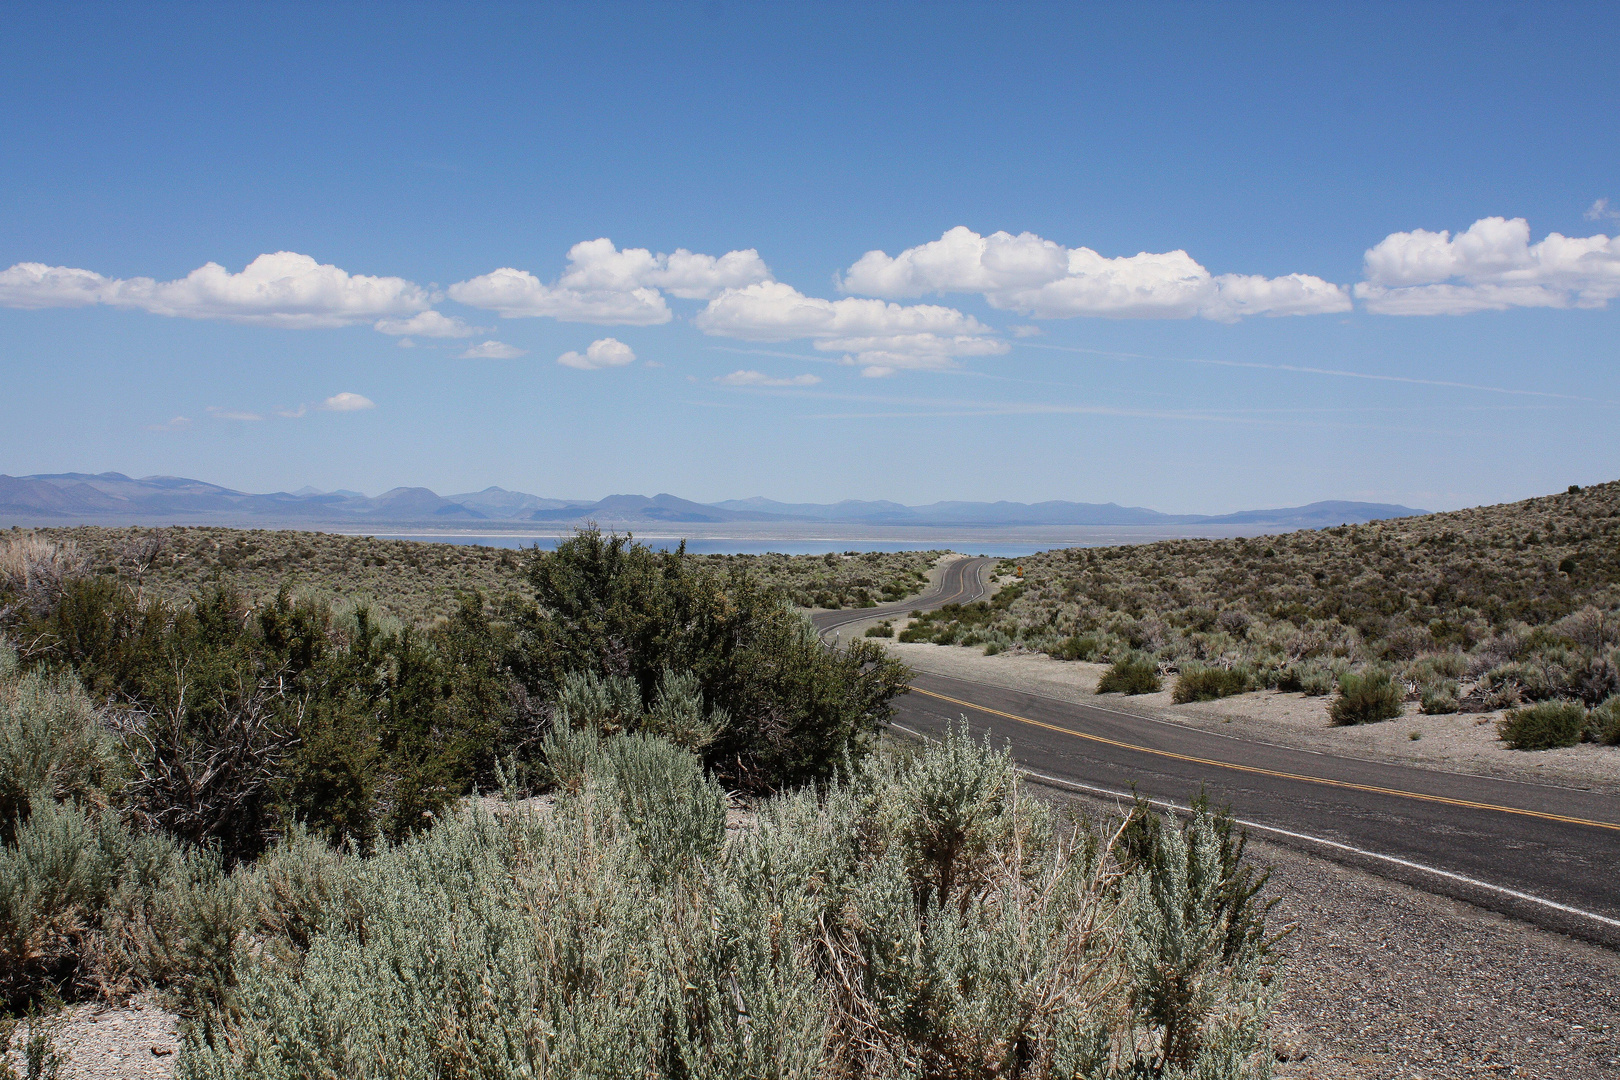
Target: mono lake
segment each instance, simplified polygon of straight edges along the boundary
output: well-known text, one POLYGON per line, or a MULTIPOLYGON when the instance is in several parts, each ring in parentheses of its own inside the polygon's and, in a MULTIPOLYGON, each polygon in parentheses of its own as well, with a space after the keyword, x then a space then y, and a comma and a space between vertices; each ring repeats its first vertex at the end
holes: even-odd
MULTIPOLYGON (((756 554, 815 555, 833 552, 882 552, 952 550, 966 554, 1010 558, 1023 557, 1059 545, 1024 542, 984 542, 947 538, 933 540, 875 541, 870 539, 816 538, 770 539, 709 537, 685 539, 687 552, 695 554, 756 554)), ((521 549, 537 546, 543 550, 553 550, 564 537, 545 535, 437 533, 370 533, 379 538, 521 549)), ((682 542, 682 537, 638 535, 636 540, 658 550, 673 550, 682 542)))

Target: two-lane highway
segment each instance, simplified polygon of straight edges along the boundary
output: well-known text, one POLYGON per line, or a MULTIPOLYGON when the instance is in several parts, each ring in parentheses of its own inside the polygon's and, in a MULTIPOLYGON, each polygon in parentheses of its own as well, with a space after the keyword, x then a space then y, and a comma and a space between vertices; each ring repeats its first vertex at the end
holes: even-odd
POLYGON ((916 610, 933 610, 951 603, 966 604, 983 598, 990 592, 985 579, 996 559, 976 557, 955 560, 944 564, 939 582, 920 595, 906 601, 875 607, 817 612, 810 618, 824 639, 832 641, 836 631, 855 624, 895 617, 903 617, 916 610))
MULTIPOLYGON (((1493 779, 1323 754, 1231 738, 1183 725, 935 675, 918 674, 909 693, 896 703, 896 726, 932 737, 964 718, 973 729, 1010 742, 1016 759, 1035 779, 1058 788, 1104 796, 1133 792, 1181 806, 1202 791, 1217 805, 1226 805, 1262 838, 1284 842, 1592 940, 1620 946, 1620 798, 1598 793, 1493 779)), ((906 603, 875 609, 820 613, 813 618, 823 633, 858 622, 977 599, 986 593, 982 579, 993 559, 964 559, 950 564, 937 589, 906 603)))

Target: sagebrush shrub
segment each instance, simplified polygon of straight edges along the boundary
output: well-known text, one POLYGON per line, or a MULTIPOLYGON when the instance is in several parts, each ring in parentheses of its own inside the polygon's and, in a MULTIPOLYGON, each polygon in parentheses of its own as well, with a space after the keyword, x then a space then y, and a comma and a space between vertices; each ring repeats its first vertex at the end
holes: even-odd
POLYGON ((1456 713, 1460 709, 1459 686, 1454 680, 1446 679, 1425 687, 1421 694, 1421 711, 1428 715, 1440 715, 1456 713))
POLYGON ((1128 695, 1155 693, 1161 689, 1162 681, 1158 673, 1156 664, 1146 658, 1135 656, 1116 660, 1099 680, 1097 691, 1101 693, 1117 692, 1128 695))
POLYGON ((1179 673, 1172 697, 1176 704, 1213 700, 1246 692, 1250 687, 1250 676, 1247 670, 1197 666, 1189 666, 1179 673))
POLYGON ((1550 702, 1541 702, 1519 709, 1509 710, 1498 724, 1498 735, 1509 749, 1536 750, 1573 746, 1580 742, 1587 720, 1587 710, 1577 702, 1550 702))
POLYGON ((15 678, 0 677, 0 841, 9 840, 18 821, 27 817, 31 793, 44 792, 52 799, 103 807, 123 779, 124 762, 118 746, 82 688, 70 678, 31 672, 15 678))
POLYGON ((1400 717, 1403 712, 1404 693, 1387 671, 1373 670, 1361 674, 1345 673, 1339 679, 1339 695, 1328 708, 1332 724, 1346 726, 1377 722, 1400 717))
POLYGON ((1583 735, 1587 740, 1603 745, 1620 745, 1620 694, 1607 699, 1590 712, 1583 735))
MULTIPOLYGON (((1126 859, 1108 831, 1061 832, 1044 806, 1023 795, 1009 756, 956 732, 912 759, 870 758, 828 785, 770 799, 758 807, 758 823, 723 845, 692 853, 691 873, 668 874, 652 863, 618 796, 594 778, 543 815, 513 807, 503 821, 469 812, 369 858, 345 860, 333 870, 363 921, 321 919, 294 962, 277 946, 238 950, 230 1004, 205 1010, 188 1032, 177 1073, 184 1080, 252 1075, 290 1079, 318 1072, 349 1077, 554 1075, 735 1077, 922 1076, 1122 1077, 1184 1075, 1220 1080, 1268 1076, 1263 1027, 1271 992, 1264 938, 1228 904, 1238 880, 1209 814, 1158 829, 1126 859)), ((686 831, 692 804, 680 799, 646 807, 669 831, 686 831)))

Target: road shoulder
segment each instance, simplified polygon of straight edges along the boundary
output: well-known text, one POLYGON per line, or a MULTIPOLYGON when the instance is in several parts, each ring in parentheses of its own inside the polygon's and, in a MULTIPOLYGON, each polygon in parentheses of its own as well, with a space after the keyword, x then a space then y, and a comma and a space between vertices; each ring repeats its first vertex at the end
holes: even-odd
MULTIPOLYGON (((1620 795, 1620 749, 1588 745, 1537 752, 1507 750, 1495 736, 1497 714, 1421 715, 1412 704, 1401 719, 1354 727, 1334 727, 1327 721, 1327 699, 1264 690, 1213 702, 1177 706, 1171 703, 1168 687, 1159 693, 1132 697, 1096 694, 1097 681, 1107 665, 1060 661, 1044 655, 1016 650, 986 657, 978 648, 887 641, 890 652, 916 670, 1178 724, 1250 741, 1333 755, 1471 775, 1620 795)), ((846 637, 865 632, 860 624, 845 629, 846 637)))

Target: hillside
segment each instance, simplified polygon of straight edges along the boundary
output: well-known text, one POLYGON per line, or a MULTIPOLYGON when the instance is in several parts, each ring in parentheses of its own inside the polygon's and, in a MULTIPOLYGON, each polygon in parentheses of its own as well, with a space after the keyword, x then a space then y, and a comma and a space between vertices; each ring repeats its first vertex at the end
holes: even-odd
MULTIPOLYGON (((380 610, 412 623, 449 615, 461 595, 478 589, 495 601, 522 590, 525 555, 521 550, 448 543, 431 543, 315 532, 195 527, 154 529, 85 527, 36 530, 57 542, 72 541, 96 570, 138 580, 147 593, 181 601, 214 581, 234 585, 252 602, 270 597, 282 586, 340 597, 365 599, 380 610)), ((926 584, 926 572, 942 551, 845 555, 694 555, 688 557, 723 571, 736 566, 783 592, 791 602, 804 607, 860 606, 912 596, 926 584)))
POLYGON ((1168 541, 1138 546, 1050 551, 1001 567, 1006 586, 993 601, 916 620, 903 636, 906 640, 1028 648, 1066 659, 1111 660, 1144 653, 1168 672, 1201 665, 1239 670, 1244 677, 1232 685, 1271 686, 1327 693, 1338 672, 1381 664, 1397 671, 1413 694, 1428 693, 1441 710, 1448 694, 1462 707, 1510 704, 1522 699, 1577 698, 1592 705, 1620 689, 1620 612, 1620 481, 1510 504, 1260 538, 1168 541))

